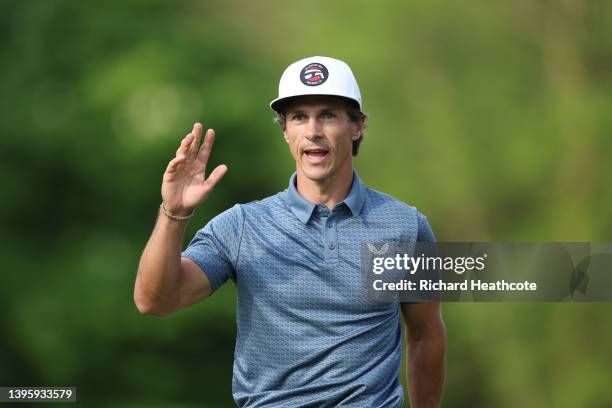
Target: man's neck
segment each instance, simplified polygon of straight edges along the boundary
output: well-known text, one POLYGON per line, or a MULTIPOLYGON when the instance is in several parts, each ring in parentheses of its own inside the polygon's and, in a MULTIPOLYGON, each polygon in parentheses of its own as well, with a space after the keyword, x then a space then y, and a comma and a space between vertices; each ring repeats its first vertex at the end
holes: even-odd
POLYGON ((340 171, 331 177, 321 181, 308 179, 298 167, 297 172, 297 191, 307 200, 312 203, 325 205, 331 210, 337 204, 343 201, 349 193, 353 182, 353 173, 352 166, 344 166, 340 171))

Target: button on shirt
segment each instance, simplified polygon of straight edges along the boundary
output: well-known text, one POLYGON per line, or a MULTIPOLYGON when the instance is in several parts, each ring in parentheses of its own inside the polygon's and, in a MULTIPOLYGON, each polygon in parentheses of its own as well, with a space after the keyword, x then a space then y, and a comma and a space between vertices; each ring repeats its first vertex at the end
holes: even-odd
POLYGON ((310 406, 351 407, 403 407, 403 391, 399 379, 402 345, 402 334, 399 303, 376 302, 367 298, 360 266, 360 252, 363 243, 395 241, 436 241, 426 218, 414 208, 388 195, 367 188, 353 171, 353 182, 347 198, 330 210, 324 205, 311 203, 298 193, 293 175, 286 190, 260 201, 235 206, 214 218, 198 232, 182 255, 194 261, 207 275, 214 291, 230 278, 235 282, 237 289, 237 334, 233 372, 233 395, 239 407, 287 407, 310 406))

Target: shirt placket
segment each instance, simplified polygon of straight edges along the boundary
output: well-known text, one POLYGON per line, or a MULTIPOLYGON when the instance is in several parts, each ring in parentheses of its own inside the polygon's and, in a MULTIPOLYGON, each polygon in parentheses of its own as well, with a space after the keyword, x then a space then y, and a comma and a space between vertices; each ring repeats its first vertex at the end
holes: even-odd
POLYGON ((323 242, 325 254, 325 259, 328 261, 334 261, 338 260, 338 243, 337 228, 338 214, 334 211, 330 212, 325 206, 321 206, 320 211, 324 229, 323 234, 323 242))

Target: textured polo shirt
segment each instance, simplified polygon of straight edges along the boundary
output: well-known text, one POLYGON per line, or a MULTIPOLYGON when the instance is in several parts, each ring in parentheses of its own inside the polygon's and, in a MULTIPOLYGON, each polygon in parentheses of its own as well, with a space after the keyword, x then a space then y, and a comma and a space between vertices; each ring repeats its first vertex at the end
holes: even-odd
POLYGON ((410 242, 435 240, 426 218, 414 208, 388 195, 367 188, 353 171, 353 182, 348 196, 330 211, 325 205, 310 203, 297 192, 294 172, 287 189, 263 200, 235 206, 214 218, 198 232, 182 255, 194 261, 207 275, 214 291, 230 278, 235 282, 237 290, 237 333, 233 372, 233 395, 237 406, 244 407, 403 407, 403 391, 399 379, 402 345, 402 334, 400 304, 376 302, 369 299, 363 288, 363 276, 360 266, 362 243, 395 241, 410 242))

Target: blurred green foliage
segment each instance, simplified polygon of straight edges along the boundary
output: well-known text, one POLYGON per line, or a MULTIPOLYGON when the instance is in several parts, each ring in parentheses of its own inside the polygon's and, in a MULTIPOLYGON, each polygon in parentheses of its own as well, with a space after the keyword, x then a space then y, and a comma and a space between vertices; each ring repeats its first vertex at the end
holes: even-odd
MULTIPOLYGON (((440 241, 610 241, 612 197, 610 162, 612 151, 612 6, 603 0, 476 2, 429 1, 335 2, 163 1, 159 0, 88 2, 60 0, 5 1, 0 2, 0 124, 3 185, 0 235, 3 277, 0 287, 0 385, 75 385, 81 406, 156 407, 231 406, 231 375, 235 330, 234 288, 229 284, 205 302, 164 319, 138 315, 131 298, 138 259, 156 218, 162 172, 194 120, 216 129, 218 135, 212 161, 229 165, 228 175, 191 222, 186 241, 211 217, 234 204, 267 196, 285 188, 293 164, 267 104, 275 96, 278 78, 286 65, 308 55, 329 55, 348 61, 359 80, 370 122, 356 167, 368 185, 415 205, 428 216, 440 241)), ((609 304, 480 304, 444 304, 449 339, 448 370, 444 407, 603 407, 612 405, 612 329, 609 304)))

